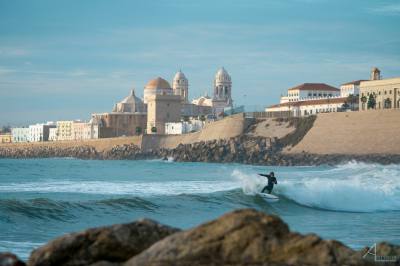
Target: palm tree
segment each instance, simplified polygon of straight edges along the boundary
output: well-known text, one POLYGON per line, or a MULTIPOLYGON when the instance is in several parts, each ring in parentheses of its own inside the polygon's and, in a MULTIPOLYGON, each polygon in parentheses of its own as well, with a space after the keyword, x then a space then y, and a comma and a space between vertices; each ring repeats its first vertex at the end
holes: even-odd
POLYGON ((364 94, 360 99, 361 99, 362 105, 362 110, 366 109, 365 108, 365 103, 367 102, 367 98, 364 94))

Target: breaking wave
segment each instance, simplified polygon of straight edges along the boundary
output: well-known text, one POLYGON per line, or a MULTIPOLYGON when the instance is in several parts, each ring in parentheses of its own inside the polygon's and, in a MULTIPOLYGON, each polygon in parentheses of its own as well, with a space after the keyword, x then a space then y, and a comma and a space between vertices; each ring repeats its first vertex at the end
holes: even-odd
MULTIPOLYGON (((299 204, 314 208, 336 211, 357 212, 400 211, 400 165, 394 165, 384 166, 376 164, 369 164, 353 162, 326 169, 317 171, 307 168, 303 168, 296 172, 287 172, 283 171, 278 173, 278 185, 275 187, 274 192, 294 201, 299 204)), ((250 195, 260 191, 267 181, 253 173, 236 170, 231 174, 241 182, 243 192, 250 195)))

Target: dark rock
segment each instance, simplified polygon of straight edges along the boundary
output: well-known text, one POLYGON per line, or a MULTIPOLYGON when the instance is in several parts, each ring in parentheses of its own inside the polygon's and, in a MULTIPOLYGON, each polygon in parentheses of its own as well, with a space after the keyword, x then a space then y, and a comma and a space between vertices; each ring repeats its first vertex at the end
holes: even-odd
POLYGON ((315 235, 302 235, 290 232, 288 226, 277 217, 267 215, 263 213, 248 209, 235 211, 210 222, 190 230, 174 234, 158 242, 143 252, 126 262, 123 266, 164 265, 189 265, 193 266, 200 265, 311 265, 369 265, 358 253, 336 241, 324 240, 315 235))
POLYGON ((112 265, 112 263, 117 263, 125 261, 146 249, 151 245, 169 235, 178 231, 178 229, 161 225, 151 220, 146 219, 126 224, 121 224, 105 227, 89 229, 82 232, 64 235, 33 251, 28 262, 28 266, 39 266, 62 265, 69 266, 88 265, 97 263, 97 265, 112 265))
POLYGON ((17 256, 11 253, 5 252, 7 253, 0 253, 0 266, 24 266, 26 265, 23 261, 19 260, 17 256))

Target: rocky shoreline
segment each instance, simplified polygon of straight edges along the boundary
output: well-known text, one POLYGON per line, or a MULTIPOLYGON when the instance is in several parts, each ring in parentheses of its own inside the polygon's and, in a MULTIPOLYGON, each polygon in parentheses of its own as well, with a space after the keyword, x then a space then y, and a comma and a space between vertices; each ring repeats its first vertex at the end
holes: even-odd
POLYGON ((80 146, 65 148, 44 145, 20 148, 12 147, 6 147, 0 148, 0 158, 13 158, 17 159, 38 158, 62 158, 69 157, 81 159, 112 160, 134 160, 157 159, 166 159, 171 158, 175 161, 180 162, 202 162, 225 163, 238 163, 259 165, 292 166, 335 165, 345 163, 354 160, 360 162, 385 164, 383 165, 400 163, 400 155, 386 154, 353 155, 343 154, 321 155, 304 153, 298 154, 291 154, 283 153, 282 149, 287 146, 280 139, 276 139, 257 137, 244 135, 226 140, 216 140, 191 144, 181 144, 173 149, 162 149, 143 151, 137 146, 132 144, 118 145, 111 148, 111 149, 99 152, 93 146, 80 146))
MULTIPOLYGON (((339 242, 334 240, 324 240, 313 234, 304 235, 290 231, 288 225, 278 217, 251 209, 236 210, 217 219, 185 231, 163 225, 151 220, 145 219, 129 223, 89 229, 81 232, 67 234, 51 241, 43 246, 33 250, 26 264, 11 253, 0 253, 0 266, 49 266, 53 265, 64 266, 124 266, 169 265, 180 266, 189 265, 193 266, 202 265, 283 265, 306 265, 311 266, 322 265, 326 266, 335 265, 376 265, 373 256, 367 255, 368 247, 358 251, 353 250, 339 242)), ((393 245, 386 243, 380 243, 376 245, 380 255, 396 260, 390 265, 400 265, 400 246, 393 245)))

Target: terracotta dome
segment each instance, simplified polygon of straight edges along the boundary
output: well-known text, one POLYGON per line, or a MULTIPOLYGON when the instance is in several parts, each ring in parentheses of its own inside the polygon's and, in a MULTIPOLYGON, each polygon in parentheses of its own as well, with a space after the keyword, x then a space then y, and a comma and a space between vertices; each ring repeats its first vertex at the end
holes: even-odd
POLYGON ((146 84, 145 89, 148 90, 165 90, 172 89, 169 83, 164 79, 160 77, 158 77, 156 78, 151 80, 146 84))

